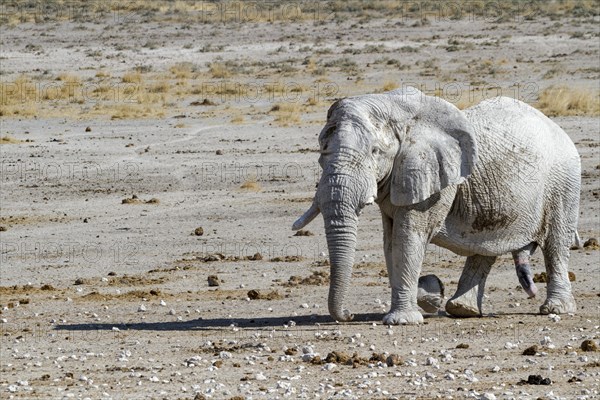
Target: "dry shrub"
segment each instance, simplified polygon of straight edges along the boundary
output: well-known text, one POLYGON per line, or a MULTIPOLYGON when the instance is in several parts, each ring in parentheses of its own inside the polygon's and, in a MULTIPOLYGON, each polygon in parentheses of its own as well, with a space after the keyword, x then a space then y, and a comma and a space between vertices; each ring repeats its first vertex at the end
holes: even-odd
POLYGON ((292 124, 299 124, 301 120, 300 116, 301 108, 300 104, 292 102, 288 103, 279 103, 272 107, 271 112, 276 115, 275 122, 282 126, 288 126, 292 124))
POLYGON ((562 86, 560 87, 550 87, 546 89, 540 94, 537 108, 548 116, 570 116, 574 115, 583 116, 595 116, 600 115, 600 95, 598 92, 594 93, 588 90, 562 86))

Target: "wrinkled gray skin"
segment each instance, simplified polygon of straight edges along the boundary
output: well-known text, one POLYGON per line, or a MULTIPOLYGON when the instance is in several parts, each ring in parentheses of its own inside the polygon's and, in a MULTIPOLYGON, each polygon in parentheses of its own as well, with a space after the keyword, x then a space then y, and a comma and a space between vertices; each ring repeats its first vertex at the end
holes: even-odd
POLYGON ((423 318, 417 306, 418 281, 426 246, 430 242, 467 257, 456 293, 446 304, 446 311, 457 317, 481 316, 485 280, 497 256, 511 252, 514 258, 517 274, 530 297, 537 292, 531 278, 528 257, 538 245, 543 252, 548 279, 546 299, 539 311, 544 314, 574 312, 576 307, 568 277, 569 247, 576 235, 580 186, 580 160, 574 145, 564 131, 541 113, 524 103, 510 98, 493 98, 462 112, 444 100, 427 96, 413 87, 380 94, 358 96, 341 100, 332 105, 319 139, 321 155, 319 161, 323 171, 312 206, 294 225, 292 229, 300 229, 322 212, 324 220, 331 267, 331 279, 328 303, 331 316, 338 321, 349 321, 353 316, 343 306, 349 286, 354 257, 359 214, 366 205, 376 202, 380 207, 384 231, 384 251, 392 291, 390 312, 383 317, 386 324, 421 323, 423 318))

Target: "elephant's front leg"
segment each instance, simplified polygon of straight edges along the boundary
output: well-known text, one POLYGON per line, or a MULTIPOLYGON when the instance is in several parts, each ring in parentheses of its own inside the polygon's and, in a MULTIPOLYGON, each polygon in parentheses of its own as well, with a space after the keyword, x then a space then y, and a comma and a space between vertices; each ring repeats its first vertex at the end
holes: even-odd
POLYGON ((392 292, 391 299, 391 307, 389 313, 384 316, 383 323, 388 324, 415 324, 424 321, 417 305, 418 282, 427 241, 427 236, 422 234, 409 220, 400 220, 400 222, 395 218, 392 230, 392 241, 391 246, 392 262, 388 264, 388 272, 392 292))
POLYGON ((481 316, 482 312, 482 303, 486 279, 496 258, 495 256, 489 256, 475 255, 467 257, 465 265, 459 281, 457 290, 453 297, 446 303, 446 311, 450 314, 457 317, 474 317, 481 316))

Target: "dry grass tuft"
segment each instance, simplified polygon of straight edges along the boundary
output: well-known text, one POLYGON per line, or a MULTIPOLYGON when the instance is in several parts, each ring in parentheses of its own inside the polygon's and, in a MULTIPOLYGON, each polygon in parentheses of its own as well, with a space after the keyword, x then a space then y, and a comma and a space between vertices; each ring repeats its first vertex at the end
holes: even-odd
POLYGON ((386 81, 381 89, 385 92, 393 90, 398 88, 399 86, 396 82, 392 81, 386 81))
POLYGON ((139 72, 130 72, 125 74, 124 74, 122 78, 122 82, 127 83, 141 83, 142 79, 142 74, 139 72))
POLYGON ((174 65, 169 68, 169 71, 174 75, 176 79, 190 79, 193 75, 194 67, 192 63, 186 62, 182 62, 174 65))
POLYGON ((562 86, 560 87, 551 87, 546 89, 540 94, 537 108, 548 116, 596 116, 600 115, 600 94, 583 89, 571 88, 562 86))
POLYGON ((231 123, 238 124, 240 124, 244 122, 244 116, 240 114, 236 114, 238 115, 234 115, 231 120, 231 123))
POLYGON ((228 69, 226 65, 222 63, 215 62, 210 64, 210 72, 213 78, 217 78, 218 79, 230 77, 233 73, 228 69))
POLYGON ((301 121, 300 115, 301 111, 301 107, 299 103, 289 102, 291 103, 281 103, 274 105, 270 111, 276 115, 275 121, 278 125, 283 126, 289 126, 292 124, 299 124, 301 121))
POLYGON ((13 137, 9 135, 5 135, 7 136, 2 136, 0 139, 0 144, 16 144, 23 143, 23 141, 19 139, 13 137))
POLYGON ((255 180, 247 180, 239 187, 242 189, 250 191, 255 191, 257 192, 262 190, 262 188, 260 184, 255 180))

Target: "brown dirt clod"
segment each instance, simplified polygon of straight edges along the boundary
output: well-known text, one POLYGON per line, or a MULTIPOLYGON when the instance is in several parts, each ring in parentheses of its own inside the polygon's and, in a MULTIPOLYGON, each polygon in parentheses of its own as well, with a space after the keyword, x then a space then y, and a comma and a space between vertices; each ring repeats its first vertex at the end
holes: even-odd
POLYGON ((465 343, 461 343, 456 346, 457 349, 467 349, 469 348, 469 344, 465 343))
POLYGON ((270 291, 266 293, 261 293, 260 291, 256 290, 250 290, 247 294, 248 298, 252 300, 275 300, 282 299, 283 297, 279 292, 275 291, 270 291))
POLYGON ((538 350, 538 346, 536 345, 532 345, 524 350, 522 354, 528 356, 534 356, 537 354, 538 350))
POLYGON ((329 284, 329 273, 325 271, 313 271, 311 275, 307 277, 303 278, 299 276, 295 275, 291 276, 285 286, 311 285, 315 285, 319 286, 329 284))
POLYGON ((598 350, 598 346, 593 340, 587 339, 589 340, 584 340, 581 344, 581 348, 583 351, 590 352, 597 352, 598 350))
POLYGON ((315 236, 313 235, 315 234, 308 230, 299 230, 293 235, 296 236, 315 236))
POLYGON ((583 246, 585 249, 598 250, 600 249, 600 246, 597 239, 595 238, 589 238, 584 244, 583 246))
POLYGON ((194 231, 194 235, 197 236, 202 236, 204 233, 204 231, 202 227, 197 227, 194 231))

